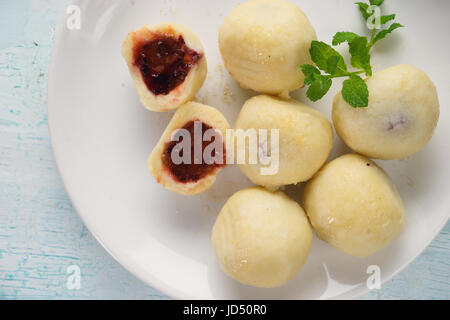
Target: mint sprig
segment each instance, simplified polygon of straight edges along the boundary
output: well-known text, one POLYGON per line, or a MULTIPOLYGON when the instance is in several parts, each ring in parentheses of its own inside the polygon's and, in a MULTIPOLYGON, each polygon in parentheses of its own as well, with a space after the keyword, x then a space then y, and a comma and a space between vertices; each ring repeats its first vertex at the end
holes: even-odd
POLYGON ((343 84, 342 94, 344 99, 353 107, 366 107, 368 104, 368 100, 369 94, 367 86, 365 82, 361 77, 356 75, 352 75, 349 79, 344 81, 343 84))
MULTIPOLYGON (((318 101, 328 92, 332 84, 332 79, 344 77, 349 79, 344 81, 342 92, 343 97, 351 106, 356 108, 368 106, 369 98, 369 93, 367 85, 360 75, 364 74, 368 77, 372 76, 372 68, 370 51, 375 44, 397 29, 404 26, 398 23, 392 23, 388 28, 384 27, 378 30, 376 24, 371 28, 368 23, 368 29, 372 31, 370 39, 352 32, 337 32, 333 38, 332 45, 336 46, 344 43, 348 44, 351 57, 351 66, 357 70, 350 71, 345 62, 343 56, 332 47, 324 42, 318 41, 312 41, 310 49, 311 60, 316 64, 316 66, 305 64, 300 67, 305 76, 305 85, 309 86, 307 93, 308 98, 313 101, 318 101)), ((369 3, 357 2, 356 5, 358 6, 363 18, 366 22, 374 20, 380 25, 384 26, 389 22, 394 20, 396 16, 395 14, 386 15, 375 17, 376 13, 382 10, 375 10, 384 3, 384 0, 369 0, 369 3)))

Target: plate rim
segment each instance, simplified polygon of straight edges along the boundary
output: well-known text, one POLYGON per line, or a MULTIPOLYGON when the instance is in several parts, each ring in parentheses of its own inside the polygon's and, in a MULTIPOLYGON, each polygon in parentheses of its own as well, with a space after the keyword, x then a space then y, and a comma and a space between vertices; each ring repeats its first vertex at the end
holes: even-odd
MULTIPOLYGON (((56 68, 58 52, 63 45, 63 35, 65 30, 66 22, 64 14, 60 22, 57 26, 52 47, 48 71, 46 102, 46 108, 48 123, 49 137, 52 151, 55 162, 55 167, 74 210, 82 222, 97 241, 113 259, 127 271, 145 284, 165 295, 166 297, 179 300, 188 299, 200 300, 205 298, 194 297, 165 284, 164 281, 152 276, 142 274, 132 263, 129 263, 105 243, 97 233, 94 227, 89 224, 81 210, 79 210, 72 193, 67 186, 66 179, 64 174, 61 169, 57 148, 54 143, 54 137, 52 128, 53 118, 51 110, 54 108, 52 88, 53 79, 56 68)), ((382 286, 402 272, 426 250, 446 226, 450 217, 450 210, 440 223, 440 227, 434 232, 425 246, 421 248, 401 265, 398 269, 386 276, 382 275, 381 286, 382 286)), ((332 300, 354 299, 359 297, 372 291, 367 286, 359 285, 358 287, 334 297, 328 298, 332 300)), ((76 5, 88 0, 66 0, 67 6, 76 5)), ((288 299, 291 300, 300 300, 298 299, 288 299)))

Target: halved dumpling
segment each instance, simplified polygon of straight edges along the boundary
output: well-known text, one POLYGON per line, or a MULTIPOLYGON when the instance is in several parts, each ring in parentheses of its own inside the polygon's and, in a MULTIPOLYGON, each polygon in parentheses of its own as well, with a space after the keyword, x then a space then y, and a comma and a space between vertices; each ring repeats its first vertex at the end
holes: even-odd
POLYGON ((200 194, 212 186, 216 179, 216 175, 226 164, 226 130, 231 127, 224 116, 215 108, 194 102, 189 102, 178 109, 148 160, 149 170, 156 180, 167 189, 180 194, 189 195, 200 194))
POLYGON ((172 23, 165 23, 151 26, 146 25, 138 30, 129 33, 122 46, 122 53, 128 65, 131 74, 134 80, 141 101, 147 109, 159 112, 169 111, 177 108, 186 102, 192 100, 197 92, 201 87, 206 77, 207 71, 207 64, 204 49, 198 37, 190 30, 184 26, 172 23))

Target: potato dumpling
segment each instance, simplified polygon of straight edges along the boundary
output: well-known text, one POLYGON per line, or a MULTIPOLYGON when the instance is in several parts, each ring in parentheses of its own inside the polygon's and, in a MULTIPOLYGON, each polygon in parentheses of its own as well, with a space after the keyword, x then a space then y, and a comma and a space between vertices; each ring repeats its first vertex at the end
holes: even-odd
POLYGON ((294 278, 306 262, 311 247, 313 236, 312 229, 304 212, 300 205, 281 192, 273 193, 262 188, 248 188, 238 192, 229 199, 222 209, 213 228, 212 235, 212 241, 218 261, 226 274, 241 283, 255 287, 266 288, 281 286, 294 278))
POLYGON ((436 87, 424 72, 410 65, 399 65, 374 74, 370 79, 366 80, 370 94, 368 108, 353 108, 343 99, 342 94, 338 93, 334 100, 332 117, 337 133, 348 146, 355 151, 371 158, 390 160, 405 158, 421 150, 431 139, 437 125, 440 112, 439 102, 436 87))
POLYGON ((183 195, 192 195, 201 193, 211 187, 215 181, 217 173, 226 165, 226 145, 225 141, 226 131, 230 126, 222 114, 214 108, 194 102, 188 102, 177 110, 157 145, 154 149, 148 161, 149 170, 158 183, 162 184, 167 189, 183 195), (182 160, 183 155, 187 157, 187 161, 182 160), (181 135, 182 129, 187 135, 181 135), (182 146, 188 146, 181 150, 182 146), (179 157, 178 161, 174 155, 179 157), (195 149, 198 148, 199 154, 195 149))
POLYGON ((302 197, 302 203, 313 227, 320 238, 327 242, 337 250, 358 257, 367 257, 387 246, 401 231, 405 223, 404 207, 400 196, 396 188, 383 170, 370 160, 360 155, 351 154, 343 156, 329 163, 307 184, 302 197))
POLYGON ((241 4, 235 8, 225 20, 219 31, 219 44, 225 66, 231 75, 242 87, 263 93, 287 96, 289 92, 304 86, 304 76, 300 68, 302 64, 312 64, 309 52, 311 41, 316 39, 316 33, 303 11, 298 7, 284 0, 254 0, 241 4))
POLYGON ((144 26, 138 30, 129 33, 122 47, 122 53, 128 65, 141 101, 146 108, 153 111, 162 112, 172 110, 177 108, 186 102, 192 100, 197 92, 201 87, 206 77, 207 71, 207 64, 203 46, 197 36, 190 30, 184 26, 172 23, 164 23, 159 25, 144 26))
POLYGON ((250 141, 244 144, 240 144, 236 140, 237 152, 247 154, 244 165, 238 162, 240 168, 253 183, 272 189, 276 189, 281 186, 307 181, 321 168, 328 158, 332 148, 333 138, 333 132, 331 124, 321 113, 295 100, 285 100, 265 95, 261 95, 250 99, 244 104, 234 128, 241 129, 245 132, 253 129, 258 131, 262 129, 268 130, 269 141, 258 140, 258 155, 264 154, 270 156, 274 162, 279 157, 278 165, 273 174, 264 174, 262 169, 269 167, 260 161, 254 165, 250 161, 250 141), (279 139, 272 145, 270 134, 272 128, 279 131, 279 139))

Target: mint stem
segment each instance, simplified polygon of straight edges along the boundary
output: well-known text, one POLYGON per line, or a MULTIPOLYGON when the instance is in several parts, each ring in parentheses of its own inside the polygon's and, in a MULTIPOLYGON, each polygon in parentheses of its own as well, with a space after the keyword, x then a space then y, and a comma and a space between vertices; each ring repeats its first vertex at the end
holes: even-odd
POLYGON ((359 71, 351 72, 347 72, 343 74, 335 75, 330 75, 330 79, 335 78, 345 77, 355 75, 359 75, 365 73, 365 71, 363 70, 357 70, 359 71))
POLYGON ((375 27, 372 31, 372 35, 370 41, 368 45, 369 53, 371 49, 374 44, 374 42, 376 34, 376 29, 375 27))

